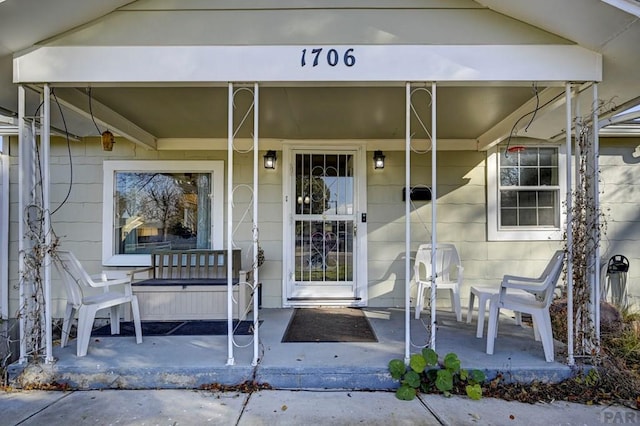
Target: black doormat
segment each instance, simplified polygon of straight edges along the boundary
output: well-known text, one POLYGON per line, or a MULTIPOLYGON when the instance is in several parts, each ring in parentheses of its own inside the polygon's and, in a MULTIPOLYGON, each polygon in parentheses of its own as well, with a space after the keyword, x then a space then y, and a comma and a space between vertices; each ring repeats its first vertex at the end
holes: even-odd
POLYGON ((281 342, 378 342, 376 336, 367 318, 362 310, 353 308, 297 308, 294 312, 281 342))
MULTIPOLYGON (((154 336, 203 335, 227 335, 227 320, 190 320, 188 321, 141 321, 142 336, 154 336)), ((253 335, 253 321, 233 321, 234 335, 253 335)), ((120 322, 120 334, 115 336, 135 336, 135 332, 133 322, 120 322)), ((111 336, 111 329, 109 324, 92 330, 92 336, 111 336)))

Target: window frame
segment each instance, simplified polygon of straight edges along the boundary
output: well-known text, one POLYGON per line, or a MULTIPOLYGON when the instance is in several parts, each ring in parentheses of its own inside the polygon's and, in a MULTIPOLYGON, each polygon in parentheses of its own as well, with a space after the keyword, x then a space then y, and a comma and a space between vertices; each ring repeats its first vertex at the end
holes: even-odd
POLYGON ((537 148, 556 148, 558 152, 558 210, 557 215, 558 227, 541 227, 531 226, 518 229, 511 227, 507 229, 501 229, 499 222, 500 216, 499 195, 500 187, 499 183, 500 175, 499 151, 501 146, 492 147, 487 153, 487 229, 489 241, 561 241, 563 238, 566 220, 566 216, 563 212, 566 199, 566 180, 567 176, 566 153, 566 147, 561 144, 554 144, 541 142, 522 144, 519 140, 518 144, 526 147, 537 148))
POLYGON ((114 188, 116 172, 188 172, 207 173, 211 174, 211 192, 210 196, 211 222, 211 249, 222 249, 224 236, 223 225, 224 203, 224 162, 220 160, 209 160, 205 161, 195 160, 180 161, 176 160, 104 160, 103 165, 103 209, 102 232, 102 265, 107 266, 151 266, 151 254, 114 254, 114 234, 113 230, 114 216, 114 188))

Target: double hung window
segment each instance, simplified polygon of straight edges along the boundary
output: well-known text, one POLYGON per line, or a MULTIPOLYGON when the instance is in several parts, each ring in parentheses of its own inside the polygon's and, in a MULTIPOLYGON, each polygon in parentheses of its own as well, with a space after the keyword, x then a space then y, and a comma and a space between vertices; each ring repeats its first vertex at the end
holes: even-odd
POLYGON ((562 226, 561 203, 564 192, 565 171, 563 150, 558 146, 536 146, 526 145, 510 150, 501 147, 489 153, 488 170, 489 189, 488 201, 489 240, 533 240, 560 239, 562 226))

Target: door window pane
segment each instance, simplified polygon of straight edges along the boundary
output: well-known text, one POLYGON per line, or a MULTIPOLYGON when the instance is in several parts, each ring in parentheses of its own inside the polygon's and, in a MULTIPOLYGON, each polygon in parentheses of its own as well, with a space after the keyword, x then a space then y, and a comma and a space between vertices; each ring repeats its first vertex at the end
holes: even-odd
POLYGON ((328 154, 296 154, 296 214, 353 214, 353 187, 354 183, 353 168, 353 155, 328 154))
POLYGON ((353 216, 354 188, 354 155, 347 154, 300 153, 295 156, 295 227, 294 231, 295 245, 294 249, 295 281, 300 285, 346 285, 353 281, 353 239, 354 231, 353 216))
POLYGON ((349 221, 305 221, 301 220, 295 222, 295 281, 318 282, 345 282, 353 280, 352 254, 353 250, 353 223, 349 221))

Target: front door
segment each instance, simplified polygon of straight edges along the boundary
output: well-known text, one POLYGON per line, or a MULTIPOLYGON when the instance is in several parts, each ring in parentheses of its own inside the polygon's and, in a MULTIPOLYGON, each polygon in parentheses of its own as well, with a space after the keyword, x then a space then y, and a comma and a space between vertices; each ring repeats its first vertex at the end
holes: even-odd
POLYGON ((324 305, 366 306, 366 261, 361 256, 366 254, 366 212, 362 211, 366 204, 364 178, 361 174, 361 153, 359 149, 325 149, 321 150, 291 150, 289 154, 291 175, 288 183, 289 195, 284 198, 287 222, 285 242, 285 306, 324 305))

